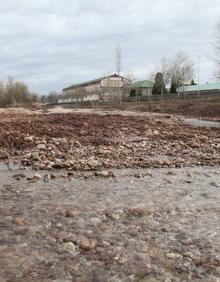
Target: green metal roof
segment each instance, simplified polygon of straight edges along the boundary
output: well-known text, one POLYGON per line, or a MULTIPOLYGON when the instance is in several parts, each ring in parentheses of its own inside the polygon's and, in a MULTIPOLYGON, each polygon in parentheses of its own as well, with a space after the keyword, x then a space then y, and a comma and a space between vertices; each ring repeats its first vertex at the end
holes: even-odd
POLYGON ((155 83, 149 80, 143 80, 141 81, 137 81, 133 83, 132 83, 131 87, 134 88, 149 88, 153 87, 154 84, 155 83))
MULTIPOLYGON (((203 91, 220 90, 220 82, 216 82, 218 83, 212 83, 200 84, 199 86, 199 90, 202 91, 203 91)), ((192 85, 188 86, 185 86, 180 88, 180 91, 190 92, 194 92, 198 91, 198 85, 192 85)))

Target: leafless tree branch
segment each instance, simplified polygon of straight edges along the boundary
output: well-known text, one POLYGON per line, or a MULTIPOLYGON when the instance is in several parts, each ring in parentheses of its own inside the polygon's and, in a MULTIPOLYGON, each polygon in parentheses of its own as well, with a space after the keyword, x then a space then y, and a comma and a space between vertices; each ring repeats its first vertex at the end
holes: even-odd
POLYGON ((119 45, 115 47, 115 63, 117 74, 120 75, 121 71, 122 55, 122 50, 120 46, 121 45, 119 45))

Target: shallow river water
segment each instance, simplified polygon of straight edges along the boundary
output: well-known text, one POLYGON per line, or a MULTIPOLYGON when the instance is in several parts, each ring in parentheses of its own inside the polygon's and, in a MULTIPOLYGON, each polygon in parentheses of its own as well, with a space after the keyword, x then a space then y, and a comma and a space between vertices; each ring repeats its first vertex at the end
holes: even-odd
MULTIPOLYGON (((114 178, 95 177, 88 173, 76 174, 70 178, 65 177, 66 172, 59 172, 56 179, 45 183, 42 179, 34 183, 26 180, 17 181, 12 177, 15 172, 0 172, 0 281, 124 281, 171 281, 192 281, 217 282, 220 278, 220 167, 194 167, 194 168, 138 170, 116 170, 114 178)), ((24 175, 32 175, 31 171, 27 172, 23 171, 24 175)), ((49 172, 41 172, 42 176, 49 172)))
POLYGON ((220 128, 220 122, 214 121, 209 121, 203 120, 192 118, 183 119, 186 120, 184 121, 193 126, 205 127, 216 128, 220 128))

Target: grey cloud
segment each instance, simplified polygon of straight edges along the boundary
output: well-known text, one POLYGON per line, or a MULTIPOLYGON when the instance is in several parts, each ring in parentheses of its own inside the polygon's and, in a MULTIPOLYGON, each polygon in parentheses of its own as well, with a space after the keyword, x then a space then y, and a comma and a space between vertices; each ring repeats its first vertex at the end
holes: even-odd
POLYGON ((192 1, 184 0, 141 0, 131 1, 127 0, 115 1, 61 0, 9 0, 0 4, 0 67, 1 79, 10 74, 28 83, 33 90, 45 93, 51 90, 59 90, 70 84, 92 78, 115 70, 114 63, 114 46, 120 42, 123 52, 123 69, 125 73, 129 70, 135 72, 137 78, 145 78, 150 70, 160 63, 160 59, 164 56, 170 56, 179 50, 187 51, 194 60, 201 55, 201 80, 205 82, 211 78, 214 67, 206 55, 212 53, 211 41, 214 24, 220 14, 220 7, 217 0, 192 1))

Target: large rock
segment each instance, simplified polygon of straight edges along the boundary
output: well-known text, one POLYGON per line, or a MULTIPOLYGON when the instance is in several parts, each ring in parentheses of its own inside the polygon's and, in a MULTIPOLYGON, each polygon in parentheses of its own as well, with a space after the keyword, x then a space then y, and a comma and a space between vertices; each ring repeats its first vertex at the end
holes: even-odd
POLYGON ((46 149, 46 145, 44 144, 38 144, 36 147, 37 150, 45 150, 46 149))

